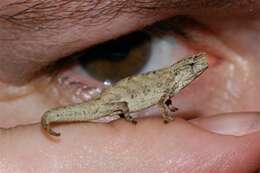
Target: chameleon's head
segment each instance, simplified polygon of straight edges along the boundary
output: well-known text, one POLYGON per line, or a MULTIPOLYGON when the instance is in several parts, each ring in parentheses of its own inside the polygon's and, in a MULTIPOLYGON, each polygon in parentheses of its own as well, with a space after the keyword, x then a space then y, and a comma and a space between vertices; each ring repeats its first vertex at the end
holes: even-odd
POLYGON ((203 73, 208 67, 207 57, 206 54, 202 53, 190 57, 182 60, 181 60, 172 66, 173 76, 174 74, 174 79, 176 82, 175 89, 175 93, 179 92, 182 89, 192 82, 195 79, 203 73))

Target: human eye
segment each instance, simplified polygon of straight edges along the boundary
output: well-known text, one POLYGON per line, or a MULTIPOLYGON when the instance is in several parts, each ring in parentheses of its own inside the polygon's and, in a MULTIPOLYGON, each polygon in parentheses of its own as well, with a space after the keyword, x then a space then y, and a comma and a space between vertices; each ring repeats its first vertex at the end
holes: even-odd
MULTIPOLYGON (((107 42, 88 48, 66 58, 50 63, 46 61, 46 67, 37 80, 33 80, 29 83, 20 87, 2 85, 2 106, 7 115, 16 115, 11 118, 2 117, 3 126, 12 126, 16 124, 17 119, 22 119, 20 123, 27 122, 38 122, 43 112, 53 107, 87 101, 102 90, 105 86, 115 82, 127 76, 137 74, 155 69, 162 68, 177 61, 180 58, 199 52, 206 52, 209 56, 210 68, 203 76, 192 85, 176 96, 175 103, 177 107, 181 108, 178 114, 184 114, 188 117, 200 115, 210 115, 222 112, 240 110, 240 104, 236 100, 242 96, 245 89, 245 83, 251 79, 249 67, 247 65, 247 61, 229 46, 214 32, 214 28, 209 27, 211 20, 201 20, 195 17, 179 16, 156 24, 155 25, 107 42), (33 105, 29 110, 23 109, 29 105, 33 105), (21 117, 17 116, 17 114, 25 115, 29 118, 21 117), (15 106, 16 109, 15 114, 13 109, 15 106)), ((242 106, 249 110, 253 108, 243 102, 242 106)))

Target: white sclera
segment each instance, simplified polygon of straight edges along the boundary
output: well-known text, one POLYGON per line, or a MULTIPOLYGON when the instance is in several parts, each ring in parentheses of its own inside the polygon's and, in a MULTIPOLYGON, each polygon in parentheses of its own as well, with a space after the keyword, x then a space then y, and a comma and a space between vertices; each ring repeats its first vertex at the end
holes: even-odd
POLYGON ((180 60, 180 58, 187 56, 190 53, 187 47, 178 42, 173 35, 166 35, 162 37, 156 37, 152 38, 151 45, 151 50, 149 60, 145 65, 141 71, 141 73, 144 73, 149 71, 156 70, 162 68, 167 67, 176 62, 180 60))

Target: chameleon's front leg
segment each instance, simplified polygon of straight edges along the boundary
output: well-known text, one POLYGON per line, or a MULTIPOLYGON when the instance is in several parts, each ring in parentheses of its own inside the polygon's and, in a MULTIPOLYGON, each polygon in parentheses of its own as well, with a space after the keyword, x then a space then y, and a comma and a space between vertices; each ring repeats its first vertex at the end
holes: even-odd
POLYGON ((174 116, 170 115, 169 116, 168 110, 172 112, 175 112, 179 109, 175 107, 172 104, 172 102, 170 98, 170 95, 166 94, 162 96, 158 104, 159 104, 162 115, 163 118, 165 123, 167 123, 174 120, 175 118, 174 116))

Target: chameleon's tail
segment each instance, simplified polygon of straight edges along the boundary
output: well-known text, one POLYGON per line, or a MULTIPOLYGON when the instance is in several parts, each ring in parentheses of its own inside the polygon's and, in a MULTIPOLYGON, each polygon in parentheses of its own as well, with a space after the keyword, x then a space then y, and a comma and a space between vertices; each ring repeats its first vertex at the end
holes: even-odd
POLYGON ((49 114, 47 110, 46 114, 45 112, 41 119, 41 125, 43 129, 47 131, 50 135, 56 136, 60 136, 61 134, 56 132, 51 129, 49 119, 48 121, 49 114))

